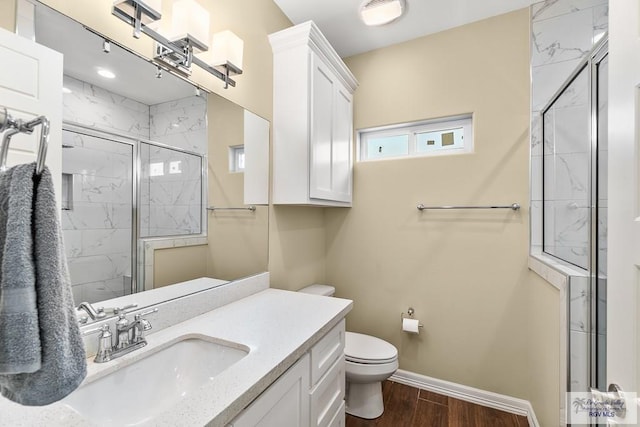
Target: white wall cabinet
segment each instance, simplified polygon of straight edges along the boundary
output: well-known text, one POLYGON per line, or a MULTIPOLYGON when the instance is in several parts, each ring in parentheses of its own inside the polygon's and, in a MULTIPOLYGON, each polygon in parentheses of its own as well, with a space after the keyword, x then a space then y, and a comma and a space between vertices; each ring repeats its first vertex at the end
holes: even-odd
POLYGON ((344 353, 345 323, 343 319, 292 366, 233 420, 228 427, 338 427, 345 425, 345 364, 344 353))
POLYGON ((274 57, 273 173, 273 204, 290 204, 351 207, 352 195, 353 153, 353 94, 357 86, 355 78, 313 22, 310 21, 269 35, 274 57))

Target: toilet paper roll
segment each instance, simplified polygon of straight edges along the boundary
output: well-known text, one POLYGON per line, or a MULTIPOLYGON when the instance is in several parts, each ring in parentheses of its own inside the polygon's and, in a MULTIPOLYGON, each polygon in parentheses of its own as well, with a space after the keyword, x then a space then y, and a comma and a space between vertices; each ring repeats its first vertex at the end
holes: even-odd
POLYGON ((415 334, 419 334, 419 320, 415 319, 405 318, 403 318, 402 326, 402 330, 406 332, 415 334))

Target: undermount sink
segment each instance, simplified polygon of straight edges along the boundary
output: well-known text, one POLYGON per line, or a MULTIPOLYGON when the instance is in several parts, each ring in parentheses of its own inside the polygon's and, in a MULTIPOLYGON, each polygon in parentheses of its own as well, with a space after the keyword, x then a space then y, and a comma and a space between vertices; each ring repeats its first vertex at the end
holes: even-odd
POLYGON ((125 426, 144 425, 182 399, 186 398, 197 389, 248 354, 246 347, 228 345, 197 338, 188 338, 179 341, 159 351, 81 387, 62 401, 94 424, 125 426))

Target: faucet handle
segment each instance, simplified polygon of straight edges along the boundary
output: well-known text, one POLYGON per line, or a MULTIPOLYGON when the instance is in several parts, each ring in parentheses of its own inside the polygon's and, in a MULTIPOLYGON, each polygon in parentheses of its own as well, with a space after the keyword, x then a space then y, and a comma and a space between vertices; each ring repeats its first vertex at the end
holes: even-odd
POLYGON ((136 331, 134 328, 134 341, 137 342, 145 341, 145 336, 144 332, 152 329, 151 323, 147 320, 142 317, 158 312, 159 310, 158 308, 154 308, 154 309, 141 313, 134 315, 134 321, 140 326, 136 331))
POLYGON ((100 327, 83 331, 83 335, 87 335, 100 332, 100 334, 98 337, 98 347, 95 359, 94 360, 95 362, 100 363, 105 362, 111 359, 112 347, 112 336, 109 325, 105 324, 100 327))
POLYGON ((135 315, 136 318, 146 316, 157 312, 160 310, 157 308, 155 308, 148 311, 141 313, 135 315))
POLYGON ((118 315, 122 313, 125 313, 130 310, 138 307, 138 303, 132 303, 122 307, 118 307, 103 309, 107 312, 112 313, 116 315, 118 315))

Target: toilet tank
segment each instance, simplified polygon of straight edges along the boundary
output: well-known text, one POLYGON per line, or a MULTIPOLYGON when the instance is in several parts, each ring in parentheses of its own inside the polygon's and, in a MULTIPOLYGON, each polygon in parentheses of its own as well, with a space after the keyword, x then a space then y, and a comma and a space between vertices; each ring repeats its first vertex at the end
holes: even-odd
POLYGON ((319 284, 314 284, 303 288, 299 290, 299 292, 318 295, 325 296, 333 296, 335 293, 335 287, 329 285, 319 284))

